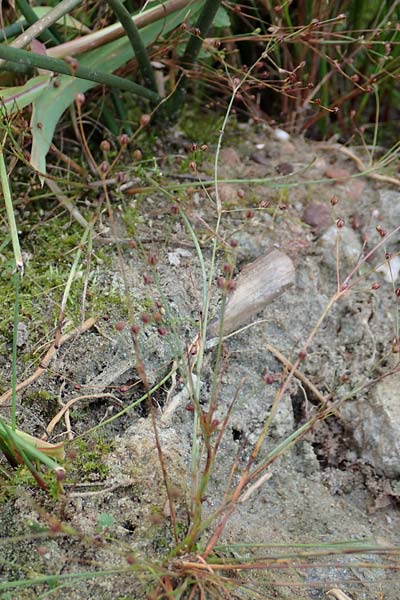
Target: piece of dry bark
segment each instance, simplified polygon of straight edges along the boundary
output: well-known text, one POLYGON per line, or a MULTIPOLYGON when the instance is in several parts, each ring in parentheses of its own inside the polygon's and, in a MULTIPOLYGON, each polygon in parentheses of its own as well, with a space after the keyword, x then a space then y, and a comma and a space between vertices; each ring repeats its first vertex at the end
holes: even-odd
MULTIPOLYGON (((223 335, 226 335, 239 328, 248 322, 258 313, 264 309, 266 305, 295 283, 295 270, 292 260, 285 254, 277 250, 273 250, 266 255, 260 257, 253 262, 245 266, 237 278, 235 289, 229 297, 225 308, 223 322, 223 335)), ((211 323, 208 329, 209 338, 220 334, 220 319, 218 318, 211 323)))

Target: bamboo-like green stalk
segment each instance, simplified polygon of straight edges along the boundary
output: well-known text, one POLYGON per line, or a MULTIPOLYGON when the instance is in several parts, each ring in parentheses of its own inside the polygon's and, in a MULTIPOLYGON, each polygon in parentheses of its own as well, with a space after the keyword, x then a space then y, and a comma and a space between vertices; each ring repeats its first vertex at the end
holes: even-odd
MULTIPOLYGON (((76 38, 57 47, 49 48, 48 55, 53 57, 60 58, 67 56, 74 56, 99 47, 124 35, 124 30, 120 23, 115 23, 104 28, 86 35, 76 38)), ((171 14, 191 5, 194 0, 166 0, 166 1, 149 9, 144 10, 138 14, 132 17, 132 19, 138 29, 144 28, 145 26, 167 18, 171 14)))
MULTIPOLYGON (((33 39, 38 38, 45 32, 52 30, 50 26, 56 22, 62 17, 64 16, 80 3, 80 0, 63 0, 53 7, 49 12, 39 19, 34 12, 35 20, 28 20, 32 25, 12 42, 11 46, 15 48, 25 48, 33 39)), ((32 11, 31 7, 28 4, 28 10, 32 11)))
MULTIPOLYGON (((30 5, 26 0, 16 0, 17 6, 25 18, 31 25, 35 23, 39 20, 36 14, 30 5)), ((38 34, 39 39, 44 43, 48 43, 49 41, 54 45, 58 45, 61 41, 58 36, 56 32, 51 28, 47 29, 47 25, 46 28, 38 34)))
MULTIPOLYGON (((185 70, 191 67, 195 62, 201 49, 203 40, 207 35, 216 14, 221 4, 221 0, 206 0, 195 27, 197 34, 193 34, 189 40, 183 57, 181 61, 181 67, 185 70)), ((183 102, 185 91, 187 76, 183 75, 178 84, 174 92, 165 104, 168 117, 175 120, 183 102)))
POLYGON ((115 88, 128 91, 147 99, 155 103, 160 102, 160 97, 155 92, 135 83, 114 75, 79 65, 75 68, 70 64, 63 60, 48 57, 23 50, 3 45, 0 48, 0 59, 4 59, 13 63, 26 65, 76 77, 82 79, 92 81, 115 88))
POLYGON ((26 20, 21 20, 23 21, 18 21, 7 26, 0 30, 0 43, 21 33, 26 28, 28 24, 26 20))
POLYGON ((155 76, 149 58, 138 29, 129 13, 120 0, 108 0, 108 3, 116 14, 121 24, 125 31, 130 42, 136 58, 145 83, 146 87, 157 93, 157 86, 155 76))

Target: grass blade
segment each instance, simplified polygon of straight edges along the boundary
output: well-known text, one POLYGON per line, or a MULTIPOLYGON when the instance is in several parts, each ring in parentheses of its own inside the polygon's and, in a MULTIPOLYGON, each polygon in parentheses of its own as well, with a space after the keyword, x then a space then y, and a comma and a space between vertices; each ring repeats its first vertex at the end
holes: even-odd
POLYGON ((3 192, 9 227, 12 243, 16 267, 22 275, 24 267, 18 235, 11 195, 4 157, 3 150, 3 145, 0 145, 0 180, 3 192))

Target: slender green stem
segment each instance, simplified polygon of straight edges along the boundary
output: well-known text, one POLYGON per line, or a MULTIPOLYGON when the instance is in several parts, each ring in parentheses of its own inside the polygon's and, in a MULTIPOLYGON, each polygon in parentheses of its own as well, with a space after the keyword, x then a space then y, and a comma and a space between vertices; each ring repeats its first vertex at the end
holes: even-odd
MULTIPOLYGON (((16 0, 16 3, 19 9, 25 18, 31 25, 35 23, 39 20, 36 14, 30 5, 26 0, 16 0)), ((38 36, 41 41, 46 44, 50 41, 53 45, 57 45, 61 42, 56 32, 51 28, 39 32, 38 36)))
POLYGON ((114 106, 115 110, 117 113, 121 122, 123 129, 129 136, 133 136, 133 130, 130 124, 128 114, 124 103, 120 94, 113 90, 112 95, 112 99, 114 106))
POLYGON ((12 394, 11 397, 11 426, 14 431, 16 428, 16 401, 17 395, 16 391, 17 385, 17 346, 18 336, 19 314, 19 303, 20 281, 20 273, 18 270, 13 277, 15 284, 15 295, 14 310, 13 331, 12 358, 11 385, 12 394))
POLYGON ((112 7, 127 35, 132 47, 145 83, 146 87, 157 93, 157 86, 155 76, 144 44, 141 37, 138 29, 131 17, 128 11, 119 0, 108 0, 108 4, 112 7))
POLYGON ((161 100, 158 94, 135 83, 114 75, 86 67, 77 64, 76 68, 66 61, 37 54, 20 49, 8 47, 4 45, 0 47, 0 59, 4 59, 19 64, 23 64, 59 73, 76 77, 82 79, 92 81, 115 88, 125 90, 149 100, 155 103, 161 100))

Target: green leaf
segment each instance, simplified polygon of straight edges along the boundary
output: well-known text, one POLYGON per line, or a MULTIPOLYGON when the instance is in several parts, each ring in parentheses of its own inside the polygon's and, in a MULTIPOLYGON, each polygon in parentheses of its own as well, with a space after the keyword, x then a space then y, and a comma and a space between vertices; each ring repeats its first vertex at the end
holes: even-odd
POLYGON ((231 25, 230 18, 228 13, 225 8, 221 7, 219 7, 217 12, 214 18, 213 25, 214 28, 229 28, 231 25))
MULTIPOLYGON (((81 32, 82 33, 90 33, 90 29, 78 20, 71 16, 67 14, 60 18, 57 22, 58 25, 71 28, 81 32)), ((51 6, 47 7, 43 6, 39 6, 35 7, 32 7, 38 18, 44 17, 52 8, 51 6)))
POLYGON ((51 75, 41 75, 30 79, 24 86, 11 87, 0 90, 0 96, 1 100, 0 107, 0 114, 5 117, 8 114, 21 110, 29 104, 33 102, 42 94, 50 88, 51 84, 51 75))
POLYGON ((101 513, 98 515, 97 524, 97 528, 100 532, 104 530, 105 529, 110 528, 113 526, 114 522, 114 517, 111 515, 107 513, 101 513))

